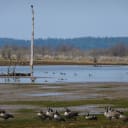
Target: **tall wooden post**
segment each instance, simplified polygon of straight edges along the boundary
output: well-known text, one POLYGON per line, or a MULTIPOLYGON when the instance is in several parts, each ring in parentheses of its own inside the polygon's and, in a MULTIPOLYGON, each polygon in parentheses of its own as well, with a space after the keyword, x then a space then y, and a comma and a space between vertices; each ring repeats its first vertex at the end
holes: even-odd
POLYGON ((34 50, 34 12, 33 5, 31 5, 32 13, 32 33, 31 46, 31 50, 30 63, 31 73, 31 77, 33 77, 33 64, 34 50))

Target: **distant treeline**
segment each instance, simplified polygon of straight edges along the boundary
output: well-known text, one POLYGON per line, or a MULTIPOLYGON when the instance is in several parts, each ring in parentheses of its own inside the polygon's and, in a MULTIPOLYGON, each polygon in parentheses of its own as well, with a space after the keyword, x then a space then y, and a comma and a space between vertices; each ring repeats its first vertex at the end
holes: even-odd
MULTIPOLYGON (((81 37, 81 38, 65 39, 50 38, 46 39, 35 39, 35 41, 34 45, 37 46, 48 46, 52 48, 56 48, 61 45, 69 45, 82 50, 96 49, 99 48, 109 48, 117 44, 118 43, 122 43, 126 45, 128 45, 128 37, 106 37, 102 38, 98 37, 81 37)), ((14 45, 27 47, 30 46, 30 40, 22 40, 14 39, 4 38, 0 38, 0 47, 7 45, 14 45)))

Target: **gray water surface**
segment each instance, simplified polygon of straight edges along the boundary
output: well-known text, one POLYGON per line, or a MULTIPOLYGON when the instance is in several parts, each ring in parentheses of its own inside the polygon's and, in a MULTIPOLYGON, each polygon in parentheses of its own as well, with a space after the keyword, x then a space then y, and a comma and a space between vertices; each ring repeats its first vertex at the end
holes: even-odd
POLYGON ((68 93, 55 92, 50 92, 48 93, 41 93, 29 94, 25 94, 23 95, 30 96, 34 96, 38 97, 42 96, 46 97, 44 96, 57 96, 66 95, 68 93))
MULTIPOLYGON (((91 66, 81 66, 61 65, 57 65, 55 66, 34 66, 34 75, 36 78, 35 83, 76 83, 95 82, 128 82, 128 66, 100 66, 96 67, 89 65, 91 66)), ((21 78, 19 79, 9 79, 9 82, 24 83, 29 83, 31 82, 30 78, 21 78)), ((26 73, 30 72, 30 67, 28 66, 17 66, 16 68, 16 72, 21 72, 26 73)), ((3 73, 7 73, 7 66, 1 66, 0 68, 0 72, 3 73)), ((8 80, 4 78, 0 78, 0 83, 4 83, 8 80)), ((12 69, 13 71, 13 66, 12 69)))

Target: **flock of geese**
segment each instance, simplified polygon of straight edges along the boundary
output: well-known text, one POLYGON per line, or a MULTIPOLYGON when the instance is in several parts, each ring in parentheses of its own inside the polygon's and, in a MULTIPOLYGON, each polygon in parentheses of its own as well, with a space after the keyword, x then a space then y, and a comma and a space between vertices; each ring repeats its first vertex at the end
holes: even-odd
POLYGON ((40 119, 45 120, 47 119, 52 120, 62 121, 66 121, 66 119, 76 119, 79 114, 78 113, 78 112, 71 111, 69 108, 65 108, 64 114, 63 115, 58 112, 57 110, 55 111, 51 108, 50 107, 46 110, 48 111, 45 111, 45 112, 41 110, 41 111, 37 113, 37 115, 40 119))
MULTIPOLYGON (((77 111, 72 111, 72 110, 68 108, 63 108, 65 109, 63 113, 61 111, 61 113, 56 110, 55 111, 51 108, 49 106, 49 109, 48 107, 46 111, 44 111, 42 110, 37 113, 37 117, 41 119, 42 120, 50 120, 61 121, 65 121, 69 119, 73 119, 76 120, 79 115, 80 117, 80 113, 76 112, 77 111)), ((117 110, 116 110, 109 106, 108 106, 106 107, 105 108, 104 115, 107 119, 111 120, 116 119, 120 119, 125 122, 128 122, 128 116, 125 115, 124 112, 117 110)), ((6 112, 6 111, 1 109, 0 112, 0 118, 4 119, 5 120, 9 119, 10 118, 14 118, 14 115, 11 114, 6 112)), ((96 115, 87 113, 88 114, 84 115, 84 118, 87 120, 98 120, 98 117, 96 115)))
MULTIPOLYGON (((77 112, 70 110, 72 109, 66 108, 65 109, 65 110, 63 114, 59 113, 57 110, 55 111, 54 112, 52 108, 48 108, 46 112, 45 110, 45 112, 41 110, 41 111, 37 113, 37 115, 40 119, 44 120, 47 119, 51 120, 54 119, 52 120, 62 121, 66 121, 68 119, 75 119, 75 121, 77 117, 81 115, 77 112)), ((120 119, 125 122, 128 122, 128 116, 125 115, 124 112, 117 110, 116 110, 111 107, 105 107, 104 116, 108 119, 110 120, 115 119, 120 119)), ((98 120, 98 118, 95 114, 91 114, 87 113, 88 114, 84 115, 84 118, 87 120, 98 120)))

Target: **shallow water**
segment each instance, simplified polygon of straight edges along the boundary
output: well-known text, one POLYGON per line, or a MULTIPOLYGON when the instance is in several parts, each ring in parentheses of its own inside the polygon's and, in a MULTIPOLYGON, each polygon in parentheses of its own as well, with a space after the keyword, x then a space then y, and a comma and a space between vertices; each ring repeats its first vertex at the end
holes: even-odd
POLYGON ((46 93, 38 93, 28 94, 24 94, 22 95, 31 96, 38 96, 36 97, 41 96, 57 96, 66 95, 68 93, 64 93, 60 92, 61 93, 57 92, 50 92, 46 93))
MULTIPOLYGON (((94 82, 128 82, 128 66, 101 66, 97 67, 91 66, 77 66, 61 65, 57 65, 55 66, 34 66, 34 75, 36 78, 35 82, 38 83, 77 83, 94 82)), ((23 83, 31 83, 31 79, 29 78, 11 79, 0 78, 0 83, 10 82, 23 83)), ((16 72, 21 72, 26 73, 30 72, 30 67, 26 66, 17 66, 16 68, 16 72)), ((1 66, 0 68, 0 72, 3 73, 7 73, 7 66, 1 66)), ((13 67, 9 69, 13 70, 13 67)))

